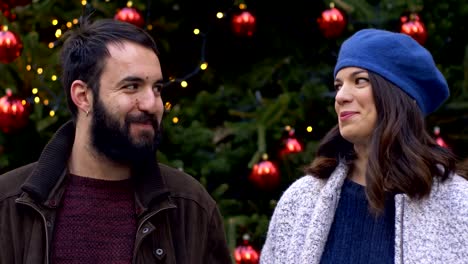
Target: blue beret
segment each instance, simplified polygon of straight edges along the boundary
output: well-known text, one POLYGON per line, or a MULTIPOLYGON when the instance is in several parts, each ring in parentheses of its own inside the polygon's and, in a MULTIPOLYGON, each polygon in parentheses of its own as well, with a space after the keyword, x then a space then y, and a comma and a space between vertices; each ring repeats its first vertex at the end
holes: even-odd
POLYGON ((381 76, 394 84, 415 100, 425 115, 432 113, 449 97, 449 89, 446 81, 444 77, 437 67, 431 55, 427 50, 411 37, 405 34, 376 29, 364 29, 359 31, 343 42, 339 52, 337 63, 334 70, 334 78, 340 69, 347 67, 359 67, 375 73, 381 76))

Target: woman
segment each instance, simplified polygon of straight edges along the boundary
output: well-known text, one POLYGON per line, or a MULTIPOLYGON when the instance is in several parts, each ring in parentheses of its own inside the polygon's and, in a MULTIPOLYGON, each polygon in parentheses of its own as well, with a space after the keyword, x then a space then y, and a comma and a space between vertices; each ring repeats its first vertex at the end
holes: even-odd
POLYGON ((335 108, 339 123, 322 140, 315 159, 306 170, 307 175, 299 179, 286 190, 275 209, 261 256, 261 264, 280 263, 380 263, 468 263, 468 181, 455 173, 456 160, 450 151, 437 145, 425 129, 424 116, 436 110, 449 97, 449 90, 445 79, 436 66, 430 53, 407 35, 374 29, 365 29, 356 33, 342 44, 334 72, 336 93, 335 108))

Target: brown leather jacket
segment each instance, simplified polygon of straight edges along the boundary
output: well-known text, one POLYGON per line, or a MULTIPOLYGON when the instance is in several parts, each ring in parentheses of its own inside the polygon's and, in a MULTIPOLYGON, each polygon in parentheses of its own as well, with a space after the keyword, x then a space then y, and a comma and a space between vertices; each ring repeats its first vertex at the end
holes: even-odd
MULTIPOLYGON (((133 263, 181 263, 185 264, 232 263, 226 242, 222 218, 215 202, 197 180, 175 169, 156 163, 151 168, 134 170, 138 175, 135 179, 135 196, 138 219, 137 233, 134 246, 133 263)), ((66 165, 73 142, 75 129, 72 122, 63 125, 44 149, 38 161, 12 171, 0 176, 0 264, 29 263, 33 264, 50 263, 50 256, 56 212, 65 188, 63 183, 68 174, 66 165)))

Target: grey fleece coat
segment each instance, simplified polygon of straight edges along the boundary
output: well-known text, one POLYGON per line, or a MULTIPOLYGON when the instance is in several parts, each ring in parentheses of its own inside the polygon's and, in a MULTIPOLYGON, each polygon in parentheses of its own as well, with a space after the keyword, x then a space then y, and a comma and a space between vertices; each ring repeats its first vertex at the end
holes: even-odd
MULTIPOLYGON (((395 264, 457 264, 468 263, 468 181, 457 175, 452 175, 447 181, 434 185, 430 197, 422 200, 412 200, 404 194, 398 194, 395 198, 395 264)), ((328 235, 340 197, 340 192, 348 169, 346 165, 339 164, 328 180, 323 180, 307 175, 297 180, 285 191, 276 207, 270 223, 266 241, 261 252, 260 264, 310 264, 319 263, 328 235)))

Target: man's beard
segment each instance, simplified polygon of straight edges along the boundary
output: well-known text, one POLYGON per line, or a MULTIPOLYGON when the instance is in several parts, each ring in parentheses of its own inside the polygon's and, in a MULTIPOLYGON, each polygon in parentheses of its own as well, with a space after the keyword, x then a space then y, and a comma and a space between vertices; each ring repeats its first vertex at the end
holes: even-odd
POLYGON ((115 162, 132 166, 132 165, 145 164, 155 161, 156 152, 160 137, 160 131, 158 122, 153 115, 146 113, 142 113, 138 115, 126 115, 123 128, 118 119, 113 116, 108 112, 100 99, 95 97, 94 102, 94 106, 91 127, 91 142, 95 150, 109 159, 115 162), (132 123, 146 123, 151 122, 154 132, 142 131, 132 139, 130 132, 130 127, 132 123))

